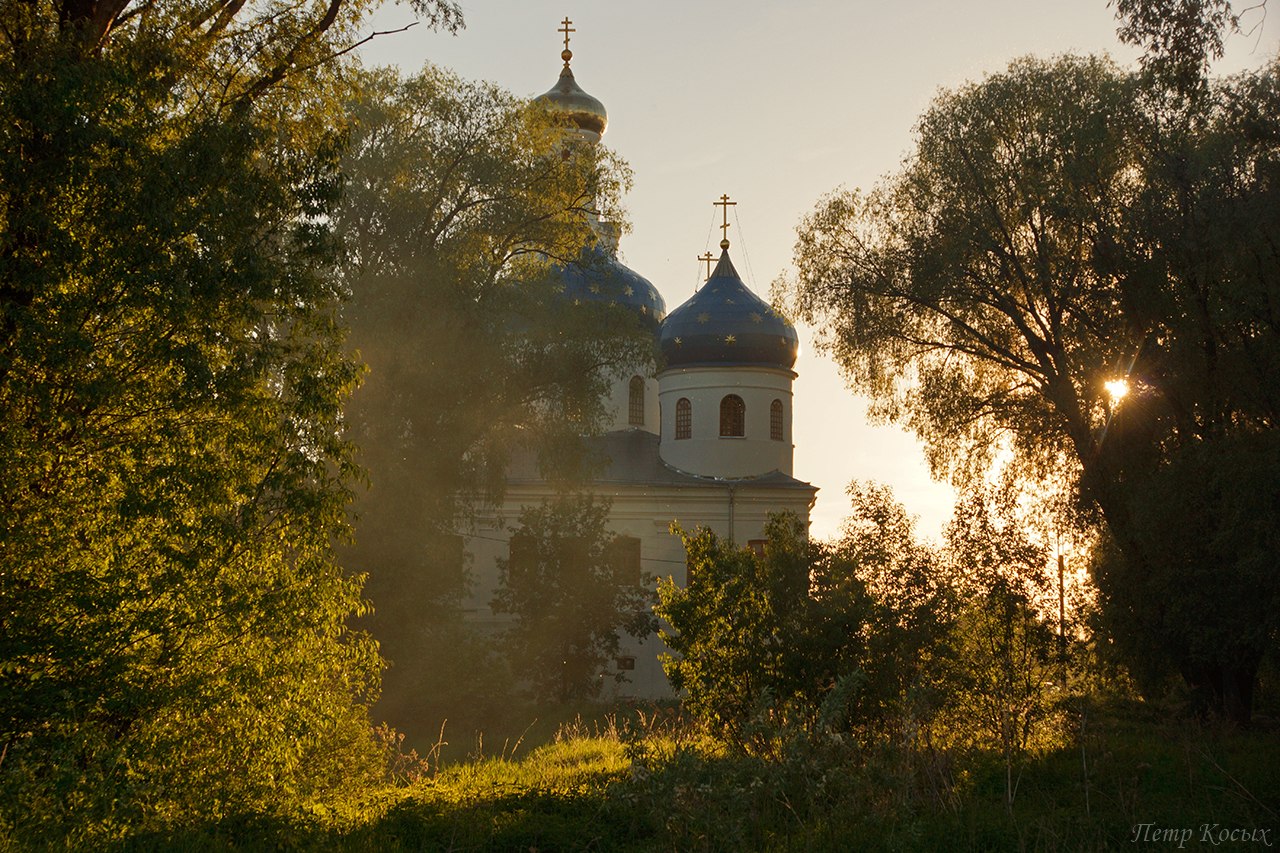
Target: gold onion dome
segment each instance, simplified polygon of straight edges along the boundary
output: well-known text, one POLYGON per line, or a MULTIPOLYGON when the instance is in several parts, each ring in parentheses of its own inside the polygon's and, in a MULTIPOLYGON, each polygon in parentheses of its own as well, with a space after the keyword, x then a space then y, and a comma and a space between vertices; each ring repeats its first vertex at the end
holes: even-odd
POLYGON ((568 47, 568 34, 575 31, 568 27, 572 22, 566 18, 560 31, 565 35, 565 47, 561 55, 564 64, 557 82, 550 90, 536 98, 535 102, 545 104, 555 112, 563 115, 580 130, 598 140, 604 134, 607 124, 607 112, 602 102, 584 91, 577 84, 570 66, 572 54, 568 47))

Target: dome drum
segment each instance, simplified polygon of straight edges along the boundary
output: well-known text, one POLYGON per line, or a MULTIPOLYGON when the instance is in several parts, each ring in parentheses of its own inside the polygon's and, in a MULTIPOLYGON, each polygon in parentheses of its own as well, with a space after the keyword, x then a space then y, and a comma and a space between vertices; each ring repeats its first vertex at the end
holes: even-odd
POLYGON ((761 366, 751 368, 711 366, 666 369, 659 375, 660 431, 660 455, 664 462, 680 470, 697 475, 726 478, 758 477, 775 470, 790 476, 793 468, 792 419, 792 374, 791 370, 761 366))

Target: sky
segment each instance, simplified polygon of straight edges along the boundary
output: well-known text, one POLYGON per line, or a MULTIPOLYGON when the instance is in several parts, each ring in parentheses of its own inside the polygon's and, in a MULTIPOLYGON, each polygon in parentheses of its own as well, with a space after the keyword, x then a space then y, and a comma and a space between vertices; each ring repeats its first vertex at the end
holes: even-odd
MULTIPOLYGON (((774 279, 789 274, 796 227, 822 196, 841 186, 868 188, 898 168, 911 149, 915 122, 939 92, 1002 70, 1017 56, 1075 53, 1109 54, 1122 66, 1136 63, 1137 51, 1116 41, 1114 12, 1104 0, 920 0, 910 3, 857 0, 504 0, 460 0, 467 26, 456 35, 432 32, 422 25, 374 39, 361 50, 366 65, 396 64, 410 74, 430 61, 468 79, 493 81, 520 96, 537 96, 554 86, 561 67, 561 19, 572 19, 572 66, 579 86, 604 103, 610 120, 603 142, 631 164, 635 185, 625 200, 632 231, 622 238, 620 258, 659 288, 670 312, 692 295, 701 278, 698 256, 709 250, 718 255, 720 209, 712 205, 725 192, 737 203, 730 220, 731 256, 747 284, 766 300, 774 279)), ((844 491, 852 479, 889 484, 926 537, 938 538, 950 515, 955 492, 931 478, 918 441, 896 426, 868 423, 865 402, 849 392, 835 365, 816 350, 813 331, 802 326, 794 404, 795 476, 820 488, 810 528, 818 538, 837 536, 849 505, 844 491)), ((1277 52, 1280 23, 1261 21, 1257 12, 1245 24, 1263 24, 1250 37, 1232 36, 1216 73, 1259 67, 1277 52)), ((376 31, 396 29, 414 21, 408 6, 386 6, 373 19, 376 31)))

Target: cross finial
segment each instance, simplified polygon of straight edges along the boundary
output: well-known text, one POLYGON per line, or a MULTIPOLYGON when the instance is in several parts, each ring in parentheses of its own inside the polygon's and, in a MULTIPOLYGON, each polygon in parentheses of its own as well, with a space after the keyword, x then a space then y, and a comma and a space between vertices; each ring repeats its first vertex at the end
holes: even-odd
POLYGON ((719 200, 713 203, 713 205, 722 207, 723 213, 721 249, 726 249, 730 246, 727 237, 727 230, 729 226, 727 215, 729 206, 736 206, 737 202, 730 201, 728 194, 723 194, 719 200))
POLYGON ((569 34, 577 31, 570 26, 573 22, 566 16, 562 23, 562 27, 557 31, 564 35, 564 49, 562 52, 562 58, 567 68, 572 57, 572 53, 569 48, 570 39, 569 34))
POLYGON ((708 251, 698 257, 698 260, 706 263, 706 278, 710 279, 711 271, 711 266, 713 259, 713 255, 708 251))

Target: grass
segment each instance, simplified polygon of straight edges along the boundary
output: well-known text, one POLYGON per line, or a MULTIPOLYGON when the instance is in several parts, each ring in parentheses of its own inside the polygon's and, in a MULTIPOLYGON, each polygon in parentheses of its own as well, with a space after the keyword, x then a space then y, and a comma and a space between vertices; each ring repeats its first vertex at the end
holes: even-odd
MULTIPOLYGON (((1139 824, 1194 830, 1184 849, 1219 849, 1200 840, 1200 825, 1268 831, 1271 844, 1280 846, 1280 756, 1274 723, 1243 733, 1169 720, 1139 702, 1081 704, 1066 744, 1025 764, 1012 809, 1005 807, 1004 767, 998 756, 795 744, 771 761, 733 754, 665 717, 659 726, 650 717, 620 716, 563 726, 552 741, 447 766, 414 784, 364 793, 342 809, 289 817, 252 816, 162 837, 134 838, 123 847, 133 850, 319 849, 345 851, 534 851, 1087 850, 1177 849, 1177 844, 1132 839, 1139 824)), ((1235 843, 1221 849, 1267 849, 1266 845, 1235 843)))

